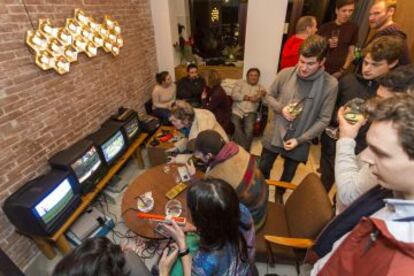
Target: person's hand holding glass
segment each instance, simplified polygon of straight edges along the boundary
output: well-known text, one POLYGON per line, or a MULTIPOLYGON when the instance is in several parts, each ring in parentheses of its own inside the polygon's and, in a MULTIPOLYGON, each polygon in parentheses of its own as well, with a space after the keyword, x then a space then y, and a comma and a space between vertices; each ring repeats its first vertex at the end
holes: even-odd
POLYGON ((293 122, 301 113, 303 109, 303 104, 301 101, 293 100, 291 102, 282 109, 282 114, 284 118, 290 122, 293 122))
MULTIPOLYGON (((304 106, 303 104, 303 100, 298 101, 297 99, 293 99, 288 105, 283 108, 282 113, 285 119, 286 119, 290 122, 287 131, 287 133, 292 132, 290 133, 294 132, 293 125, 294 120, 300 115, 303 110, 304 106)), ((284 141, 285 140, 283 145, 285 150, 289 151, 295 149, 298 145, 299 144, 296 138, 291 137, 291 135, 285 135, 284 141)))
POLYGON ((331 31, 331 36, 328 40, 330 49, 331 48, 336 48, 338 45, 339 37, 340 33, 340 29, 335 29, 331 31))

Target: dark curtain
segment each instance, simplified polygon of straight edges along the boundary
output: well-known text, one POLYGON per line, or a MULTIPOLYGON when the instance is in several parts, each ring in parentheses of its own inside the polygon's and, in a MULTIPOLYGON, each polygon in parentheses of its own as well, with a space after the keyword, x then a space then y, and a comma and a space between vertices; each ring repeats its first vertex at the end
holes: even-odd
POLYGON ((246 3, 240 3, 238 15, 239 33, 239 46, 240 44, 243 48, 244 47, 245 41, 246 23, 247 15, 247 8, 248 4, 246 3))
POLYGON ((364 44, 368 35, 370 30, 368 22, 369 12, 369 10, 372 5, 374 1, 375 0, 359 0, 356 5, 355 10, 353 16, 354 17, 350 20, 355 23, 359 26, 359 34, 358 45, 356 46, 362 47, 364 44))

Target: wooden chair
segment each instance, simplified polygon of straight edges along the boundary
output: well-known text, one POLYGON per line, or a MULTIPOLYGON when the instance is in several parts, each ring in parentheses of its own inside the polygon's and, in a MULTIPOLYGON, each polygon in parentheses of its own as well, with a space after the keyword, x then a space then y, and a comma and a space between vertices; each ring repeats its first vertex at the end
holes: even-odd
POLYGON ((267 180, 268 185, 294 190, 284 205, 272 202, 268 202, 268 211, 266 223, 260 230, 256 232, 256 261, 267 262, 271 264, 277 263, 295 263, 299 273, 299 264, 302 262, 307 249, 313 245, 313 241, 322 229, 330 220, 334 216, 333 208, 324 187, 321 182, 319 177, 314 172, 307 175, 299 185, 295 185, 290 183, 271 180, 267 180))

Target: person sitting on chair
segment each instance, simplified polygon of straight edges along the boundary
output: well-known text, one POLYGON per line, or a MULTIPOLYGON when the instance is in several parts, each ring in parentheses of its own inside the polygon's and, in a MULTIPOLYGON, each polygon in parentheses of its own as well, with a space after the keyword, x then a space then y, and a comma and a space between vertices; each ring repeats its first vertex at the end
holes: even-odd
POLYGON ((180 79, 177 83, 177 99, 184 100, 186 101, 194 107, 198 108, 201 107, 201 95, 206 85, 205 80, 200 76, 198 72, 198 68, 196 64, 189 64, 187 67, 187 76, 180 79))
POLYGON ((224 181, 219 179, 209 178, 197 182, 191 185, 187 192, 187 206, 194 225, 200 237, 199 248, 193 255, 189 254, 183 229, 173 220, 171 225, 167 224, 162 224, 177 244, 183 265, 184 275, 257 275, 257 271, 254 264, 255 246, 255 231, 253 225, 253 220, 248 209, 244 205, 240 203, 237 195, 233 187, 224 181))
POLYGON ((257 110, 261 100, 265 93, 265 88, 259 84, 260 72, 259 68, 250 68, 246 74, 246 80, 241 80, 236 83, 233 88, 231 94, 233 102, 231 119, 235 128, 234 137, 234 141, 244 148, 247 151, 249 151, 253 138, 254 125, 257 118, 257 110))
POLYGON ((203 92, 201 96, 202 102, 202 107, 209 110, 214 114, 216 119, 228 135, 233 135, 234 127, 231 121, 231 108, 232 104, 231 99, 226 93, 221 85, 221 78, 219 72, 215 70, 209 70, 207 78, 207 87, 203 92))
POLYGON ((176 89, 175 85, 172 81, 171 77, 167 71, 163 71, 156 74, 156 81, 157 83, 154 88, 152 92, 153 114, 159 118, 162 124, 168 124, 169 122, 168 120, 170 115, 170 111, 171 107, 175 100, 176 94, 176 89))

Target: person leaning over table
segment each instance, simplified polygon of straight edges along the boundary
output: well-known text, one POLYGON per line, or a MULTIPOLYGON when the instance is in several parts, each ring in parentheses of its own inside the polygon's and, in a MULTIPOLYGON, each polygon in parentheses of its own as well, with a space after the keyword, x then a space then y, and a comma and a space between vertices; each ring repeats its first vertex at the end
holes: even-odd
MULTIPOLYGON (((254 220, 256 230, 260 229, 264 224, 266 220, 268 195, 268 187, 256 161, 256 157, 248 152, 232 141, 226 143, 222 137, 216 132, 212 130, 205 130, 198 135, 195 142, 195 157, 205 164, 207 168, 204 178, 215 178, 224 180, 232 186, 236 192, 239 198, 241 203, 245 205, 249 210, 254 220)), ((192 175, 195 170, 189 170, 192 175)))
POLYGON ((235 190, 229 184, 222 180, 209 178, 197 182, 190 186, 187 192, 187 206, 189 211, 195 228, 200 237, 199 248, 195 253, 189 254, 184 231, 173 220, 171 225, 167 224, 163 224, 164 228, 168 231, 178 247, 183 267, 184 275, 258 275, 254 264, 255 246, 255 233, 253 221, 249 211, 244 205, 240 203, 235 190))
POLYGON ((225 141, 230 141, 225 131, 217 121, 214 115, 211 111, 204 109, 193 108, 190 104, 186 102, 181 100, 177 100, 173 106, 171 110, 171 115, 169 119, 173 126, 183 134, 184 138, 175 143, 173 150, 178 150, 180 153, 188 149, 187 145, 196 138, 201 131, 208 130, 214 130, 218 132, 225 141))

